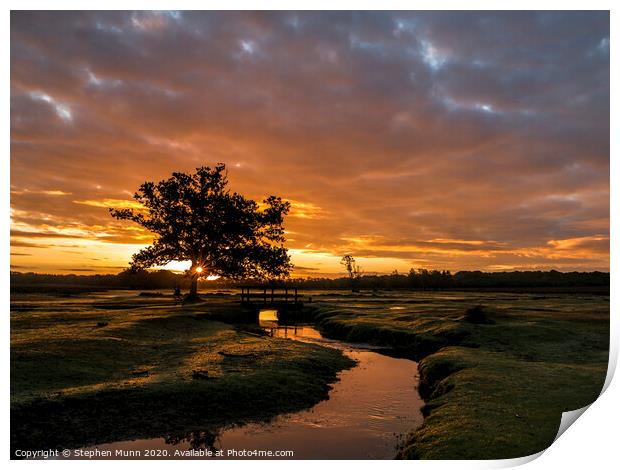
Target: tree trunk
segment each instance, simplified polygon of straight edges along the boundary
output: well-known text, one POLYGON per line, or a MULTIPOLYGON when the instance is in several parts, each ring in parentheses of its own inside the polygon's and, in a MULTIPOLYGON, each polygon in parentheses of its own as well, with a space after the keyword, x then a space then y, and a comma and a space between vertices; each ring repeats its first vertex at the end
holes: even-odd
POLYGON ((197 291, 197 286, 198 276, 195 274, 192 275, 189 296, 190 299, 194 299, 198 298, 197 291))
POLYGON ((197 287, 197 283, 199 275, 196 271, 197 263, 196 261, 192 260, 192 264, 190 270, 191 279, 190 290, 186 300, 198 300, 197 287))

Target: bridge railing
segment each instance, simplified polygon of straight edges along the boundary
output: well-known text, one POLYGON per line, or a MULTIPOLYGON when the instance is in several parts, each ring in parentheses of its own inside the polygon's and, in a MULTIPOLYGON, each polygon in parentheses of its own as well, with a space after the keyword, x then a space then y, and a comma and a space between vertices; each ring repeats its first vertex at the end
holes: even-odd
POLYGON ((241 287, 241 304, 247 304, 256 303, 265 305, 277 303, 281 303, 297 305, 302 303, 303 296, 299 295, 298 288, 285 288, 263 287, 241 287))

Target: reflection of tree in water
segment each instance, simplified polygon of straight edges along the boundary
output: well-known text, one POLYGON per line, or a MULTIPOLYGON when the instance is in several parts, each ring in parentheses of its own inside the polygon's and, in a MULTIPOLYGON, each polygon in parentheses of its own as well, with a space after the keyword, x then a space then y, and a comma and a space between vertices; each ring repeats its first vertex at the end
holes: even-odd
POLYGON ((189 444, 189 449, 199 450, 200 449, 205 449, 215 451, 220 449, 216 445, 216 441, 219 437, 219 433, 209 430, 205 430, 201 431, 194 431, 184 434, 180 434, 170 435, 165 438, 165 443, 176 446, 185 442, 189 444))

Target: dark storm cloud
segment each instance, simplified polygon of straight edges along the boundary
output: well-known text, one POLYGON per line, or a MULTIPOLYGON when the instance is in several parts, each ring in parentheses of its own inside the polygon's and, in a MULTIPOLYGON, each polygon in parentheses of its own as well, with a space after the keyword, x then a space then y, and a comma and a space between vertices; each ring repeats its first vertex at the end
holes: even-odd
MULTIPOLYGON (((92 201, 126 200, 141 182, 218 161, 228 162, 234 188, 257 198, 274 192, 305 205, 307 211, 289 218, 290 247, 336 253, 349 249, 372 256, 427 259, 430 264, 480 266, 568 265, 550 241, 577 239, 598 243, 609 234, 609 15, 605 12, 335 12, 331 13, 163 12, 13 12, 11 19, 11 173, 13 218, 18 228, 55 233, 82 227, 93 238, 109 235, 108 241, 129 242, 132 236, 108 217, 106 205, 92 205, 92 201), (510 255, 511 250, 544 250, 527 262, 510 255), (380 237, 385 247, 345 241, 366 236, 380 237), (436 239, 454 240, 453 245, 437 244, 436 239)), ((579 266, 606 266, 608 254, 586 244, 580 246, 579 266)))

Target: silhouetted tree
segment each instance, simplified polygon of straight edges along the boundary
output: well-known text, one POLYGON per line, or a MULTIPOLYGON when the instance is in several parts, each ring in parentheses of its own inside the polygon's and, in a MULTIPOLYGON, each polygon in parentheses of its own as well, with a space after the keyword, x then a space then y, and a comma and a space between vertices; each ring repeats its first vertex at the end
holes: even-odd
POLYGON ((352 255, 347 254, 342 257, 340 264, 344 266, 348 273, 350 279, 352 292, 356 292, 356 284, 357 280, 361 277, 361 268, 357 264, 355 260, 352 255))
POLYGON ((140 270, 178 260, 190 260, 192 264, 187 273, 191 277, 190 298, 197 297, 197 282, 199 277, 213 275, 234 279, 250 278, 273 279, 287 276, 292 267, 284 242, 283 217, 288 213, 290 204, 275 196, 270 196, 264 200, 262 209, 256 202, 229 190, 225 165, 220 163, 213 168, 205 167, 197 168, 194 174, 176 172, 168 179, 158 183, 146 182, 140 186, 134 197, 143 207, 138 209, 110 209, 112 216, 122 220, 132 220, 156 235, 153 244, 133 255, 131 265, 133 270, 140 270))

